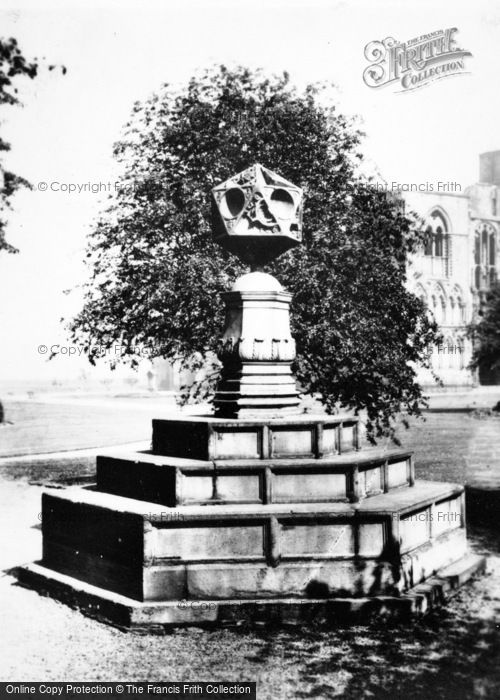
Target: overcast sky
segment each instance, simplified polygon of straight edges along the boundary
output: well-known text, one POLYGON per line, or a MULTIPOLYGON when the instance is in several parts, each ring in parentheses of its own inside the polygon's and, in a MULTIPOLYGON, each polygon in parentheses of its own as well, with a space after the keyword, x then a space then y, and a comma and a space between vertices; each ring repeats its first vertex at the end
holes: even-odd
POLYGON ((16 256, 0 254, 0 378, 74 376, 80 363, 62 359, 50 365, 36 353, 38 344, 66 343, 59 319, 79 309, 79 294, 62 294, 84 280, 83 251, 86 237, 104 197, 90 193, 72 194, 50 191, 51 183, 81 183, 113 180, 111 149, 129 115, 133 102, 147 97, 164 82, 183 83, 195 70, 215 63, 242 64, 274 72, 287 70, 298 85, 317 80, 332 81, 337 85, 337 100, 345 113, 360 115, 366 136, 364 151, 388 182, 456 181, 464 187, 478 179, 478 153, 500 147, 498 74, 500 67, 500 5, 493 1, 421 0, 417 3, 364 0, 344 1, 228 1, 136 2, 103 0, 30 2, 2 0, 0 14, 1 35, 16 37, 26 57, 45 57, 49 63, 64 64, 68 73, 42 71, 37 79, 19 84, 24 108, 3 108, 1 133, 13 146, 5 164, 34 183, 35 190, 17 195, 7 239, 22 251, 16 256), (370 41, 393 37, 402 41, 448 27, 458 27, 457 43, 474 54, 465 61, 470 74, 436 81, 412 93, 400 93, 390 86, 376 90, 366 87, 361 75, 367 64, 363 49, 370 41), (50 186, 46 193, 35 189, 41 180, 50 186))

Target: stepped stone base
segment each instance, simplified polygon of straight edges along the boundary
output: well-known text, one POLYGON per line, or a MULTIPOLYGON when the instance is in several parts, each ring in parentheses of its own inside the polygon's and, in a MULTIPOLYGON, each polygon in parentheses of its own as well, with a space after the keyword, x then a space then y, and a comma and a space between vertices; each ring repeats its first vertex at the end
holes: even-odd
POLYGON ((85 488, 71 487, 62 492, 42 494, 43 560, 38 564, 21 570, 21 579, 74 604, 86 600, 91 614, 124 627, 152 629, 175 625, 223 622, 248 617, 306 621, 308 614, 331 620, 352 614, 422 614, 452 586, 445 571, 454 564, 461 573, 481 568, 481 562, 468 558, 465 524, 464 488, 457 484, 415 481, 412 454, 405 450, 359 449, 358 419, 351 416, 304 415, 275 419, 227 419, 205 416, 153 421, 153 451, 98 456, 96 485, 85 488))
POLYGON ((18 576, 20 583, 67 604, 94 619, 137 633, 162 633, 179 626, 212 626, 248 624, 259 625, 309 626, 313 623, 331 627, 346 623, 365 624, 372 618, 391 619, 404 621, 421 616, 446 603, 460 587, 475 575, 486 571, 486 558, 475 555, 466 555, 456 562, 438 571, 424 583, 415 586, 403 595, 397 596, 379 595, 371 597, 343 598, 312 598, 308 599, 280 598, 261 600, 207 600, 194 602, 183 599, 165 602, 141 602, 59 573, 37 563, 19 569, 18 576))

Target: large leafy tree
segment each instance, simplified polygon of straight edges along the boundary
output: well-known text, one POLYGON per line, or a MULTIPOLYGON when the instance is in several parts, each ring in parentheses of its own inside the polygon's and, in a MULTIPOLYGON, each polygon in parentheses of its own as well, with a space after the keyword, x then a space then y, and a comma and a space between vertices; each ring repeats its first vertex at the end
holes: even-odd
MULTIPOLYGON (((26 59, 19 48, 17 42, 14 38, 6 39, 0 39, 0 107, 8 105, 19 105, 16 83, 19 77, 26 76, 32 79, 37 75, 38 65, 36 61, 31 62, 26 59)), ((3 168, 0 163, 0 251, 17 252, 17 250, 5 240, 5 230, 7 223, 6 217, 7 211, 11 206, 10 202, 11 198, 17 189, 22 186, 29 187, 29 183, 23 178, 3 168)), ((0 135, 0 151, 10 151, 10 146, 0 135)))
MULTIPOLYGON (((17 89, 16 85, 18 77, 25 76, 32 78, 36 76, 38 67, 37 63, 27 61, 19 48, 15 39, 0 39, 0 107, 18 105, 17 89)), ((29 187, 29 183, 23 178, 2 167, 2 163, 0 161, 0 252, 17 253, 17 249, 6 241, 5 234, 7 223, 7 213, 11 206, 10 200, 18 188, 22 186, 29 187)), ((0 153, 10 151, 10 145, 0 135, 0 153)), ((4 409, 0 402, 0 424, 4 422, 4 409)))
POLYGON ((415 377, 414 364, 428 365, 428 348, 437 341, 437 327, 428 317, 422 302, 405 288, 407 258, 423 240, 414 219, 405 214, 399 202, 357 175, 361 135, 351 121, 328 103, 321 89, 311 85, 301 92, 291 85, 287 75, 270 77, 241 68, 230 70, 220 66, 190 80, 184 89, 174 90, 167 86, 142 105, 137 103, 122 138, 114 148, 123 172, 115 195, 89 238, 88 256, 92 272, 83 309, 70 325, 74 339, 86 344, 91 360, 121 339, 125 360, 137 361, 137 344, 153 345, 152 354, 180 361, 186 367, 197 368, 214 354, 223 326, 223 309, 219 296, 244 269, 239 261, 213 243, 210 225, 210 188, 257 161, 305 189, 304 244, 285 255, 268 268, 292 294, 292 330, 299 346, 295 370, 304 391, 319 395, 329 412, 339 404, 366 411, 371 436, 390 432, 393 418, 400 411, 418 415, 423 396, 415 377))
POLYGON ((474 342, 474 350, 471 365, 471 369, 478 369, 483 383, 498 383, 500 376, 500 283, 496 283, 488 294, 485 304, 477 320, 469 327, 468 331, 474 342))

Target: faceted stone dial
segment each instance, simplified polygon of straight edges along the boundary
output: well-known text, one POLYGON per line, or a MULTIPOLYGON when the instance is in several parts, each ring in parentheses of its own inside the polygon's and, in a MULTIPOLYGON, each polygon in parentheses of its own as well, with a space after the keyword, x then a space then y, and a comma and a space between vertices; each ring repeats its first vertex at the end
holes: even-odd
POLYGON ((212 221, 215 240, 246 263, 259 268, 302 241, 302 216, 303 194, 302 190, 280 176, 259 164, 256 164, 212 189, 213 199, 213 212, 212 221))

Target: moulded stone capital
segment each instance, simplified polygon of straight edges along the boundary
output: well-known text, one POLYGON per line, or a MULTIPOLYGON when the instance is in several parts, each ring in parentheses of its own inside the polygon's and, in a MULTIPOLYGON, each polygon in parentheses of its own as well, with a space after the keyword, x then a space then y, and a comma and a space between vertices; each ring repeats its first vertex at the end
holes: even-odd
POLYGON ((218 357, 223 361, 238 360, 244 362, 291 362, 295 359, 296 351, 295 342, 291 336, 286 338, 237 338, 231 336, 223 338, 218 353, 218 357))

